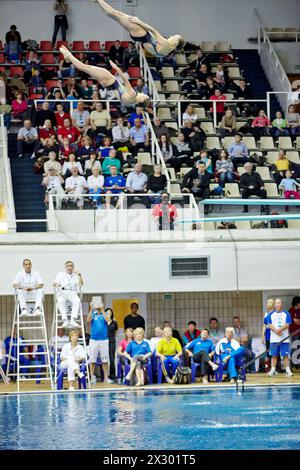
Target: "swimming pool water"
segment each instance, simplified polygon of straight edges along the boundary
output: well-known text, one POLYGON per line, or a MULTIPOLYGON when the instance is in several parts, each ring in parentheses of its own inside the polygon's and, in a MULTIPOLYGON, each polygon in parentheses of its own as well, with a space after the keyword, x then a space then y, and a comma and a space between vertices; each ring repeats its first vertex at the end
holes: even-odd
POLYGON ((161 391, 141 390, 131 393, 114 392, 66 394, 51 394, 0 396, 0 449, 112 449, 116 450, 135 449, 171 450, 234 449, 300 449, 300 387, 285 386, 273 388, 247 388, 242 395, 231 389, 180 391, 161 391))

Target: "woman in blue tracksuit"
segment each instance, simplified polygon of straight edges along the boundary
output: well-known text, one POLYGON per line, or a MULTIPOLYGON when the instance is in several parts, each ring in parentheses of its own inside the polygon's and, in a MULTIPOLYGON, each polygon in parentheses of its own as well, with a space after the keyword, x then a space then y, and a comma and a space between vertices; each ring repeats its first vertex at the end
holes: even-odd
POLYGON ((136 328, 134 331, 134 340, 129 343, 124 354, 130 362, 130 370, 125 379, 130 381, 134 372, 135 372, 137 380, 136 386, 140 386, 144 384, 143 372, 142 368, 143 364, 146 364, 148 360, 152 355, 149 343, 143 339, 145 333, 143 328, 136 328))

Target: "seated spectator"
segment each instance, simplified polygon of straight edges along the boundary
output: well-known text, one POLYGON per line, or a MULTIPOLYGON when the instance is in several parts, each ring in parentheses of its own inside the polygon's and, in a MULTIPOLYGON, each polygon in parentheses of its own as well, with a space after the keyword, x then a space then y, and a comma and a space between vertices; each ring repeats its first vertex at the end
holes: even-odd
POLYGON ((166 125, 161 122, 160 118, 156 117, 155 116, 153 123, 153 128, 155 135, 159 141, 162 135, 165 135, 169 140, 170 136, 170 132, 166 125))
POLYGON ((47 93, 47 89, 45 85, 44 81, 41 76, 40 71, 39 69, 36 69, 32 77, 29 82, 29 86, 31 87, 31 93, 36 94, 41 94, 45 97, 47 93))
MULTIPOLYGON (((127 328, 124 332, 124 339, 121 340, 119 344, 117 352, 122 368, 123 384, 124 382, 125 384, 125 372, 126 356, 125 352, 128 345, 133 339, 133 329, 131 328, 127 328)), ((121 384, 122 380, 118 378, 118 383, 121 384)))
POLYGON ((56 175, 60 175, 62 171, 62 167, 60 163, 56 160, 56 154, 54 151, 50 151, 48 156, 49 158, 49 160, 45 162, 44 167, 44 174, 47 175, 50 168, 54 168, 55 172, 56 175))
POLYGON ((284 178, 286 171, 290 169, 291 165, 290 161, 286 158, 286 154, 284 150, 280 150, 279 149, 277 161, 276 159, 273 164, 273 168, 275 171, 273 177, 278 187, 283 178, 284 178))
POLYGON ((142 123, 141 119, 137 118, 134 122, 134 126, 130 128, 130 141, 132 149, 132 155, 136 157, 138 152, 141 148, 144 151, 149 151, 149 130, 147 126, 143 124, 142 123))
POLYGON ((118 150, 120 148, 126 148, 127 146, 127 150, 128 150, 130 142, 130 131, 128 127, 124 125, 124 119, 121 117, 119 117, 116 124, 112 129, 113 146, 118 150))
POLYGON ((128 45, 124 52, 124 65, 126 69, 130 66, 139 66, 139 55, 138 51, 134 42, 130 41, 128 44, 128 45))
POLYGON ((253 121, 251 127, 251 131, 255 138, 258 139, 263 136, 267 136, 271 134, 269 128, 271 127, 271 123, 269 119, 267 117, 264 110, 260 110, 258 115, 253 121))
POLYGON ((296 190, 300 188, 300 185, 296 180, 292 178, 292 174, 290 170, 285 171, 285 176, 281 181, 279 186, 280 187, 278 188, 283 190, 284 196, 286 199, 294 198, 295 199, 300 199, 299 191, 296 190))
POLYGON ((295 106, 291 104, 288 108, 288 111, 286 115, 287 122, 287 126, 289 130, 290 135, 293 141, 297 138, 296 137, 300 135, 300 114, 295 111, 295 106))
POLYGON ((22 120, 26 119, 28 112, 28 107, 27 102, 22 93, 18 92, 16 95, 16 100, 15 98, 12 102, 12 113, 13 119, 18 119, 22 120))
POLYGON ((186 344, 185 349, 190 357, 193 357, 194 362, 201 365, 201 369, 200 373, 202 377, 202 382, 206 385, 208 382, 208 367, 209 365, 212 369, 214 371, 218 369, 218 365, 213 362, 212 359, 214 355, 214 345, 211 339, 209 339, 209 332, 207 329, 203 329, 200 336, 190 342, 186 344))
POLYGON ((223 149, 219 151, 219 158, 216 162, 216 172, 219 182, 219 184, 223 189, 225 185, 227 183, 234 183, 235 181, 235 177, 233 164, 230 158, 229 157, 228 152, 224 149, 223 149))
POLYGON ((155 205, 153 209, 152 214, 158 224, 158 230, 174 230, 174 222, 178 216, 176 207, 170 201, 170 197, 168 193, 164 192, 161 196, 161 203, 155 205))
MULTIPOLYGON (((209 184, 210 186, 210 181, 214 176, 206 170, 206 166, 204 162, 198 161, 195 168, 191 170, 184 176, 182 185, 183 189, 183 192, 190 192, 197 198, 206 199, 210 199, 210 191, 209 184)), ((204 210, 207 215, 209 208, 206 204, 204 210)))
POLYGON ((57 144, 57 142, 55 136, 51 136, 44 139, 44 144, 40 144, 41 146, 41 147, 38 152, 40 153, 41 152, 44 157, 48 156, 50 152, 54 152, 57 153, 59 148, 57 144))
POLYGON ((173 145, 173 157, 169 161, 169 162, 173 168, 174 166, 175 172, 179 172, 182 165, 184 164, 187 166, 193 166, 192 151, 190 144, 186 140, 184 135, 181 131, 178 135, 178 139, 177 143, 173 145))
POLYGON ((79 209, 82 209, 84 204, 83 198, 79 196, 85 193, 88 188, 86 180, 84 177, 79 175, 78 168, 75 166, 73 166, 70 171, 71 172, 71 176, 66 179, 65 184, 65 190, 66 194, 70 194, 75 196, 71 199, 76 202, 79 209))
POLYGON ((118 40, 117 40, 114 45, 111 46, 109 52, 109 59, 114 62, 118 65, 123 65, 124 61, 124 49, 122 46, 120 41, 118 40))
POLYGON ((0 114, 4 115, 3 116, 4 122, 4 126, 6 127, 7 131, 9 131, 11 123, 11 118, 12 118, 11 114, 12 108, 10 105, 6 104, 5 98, 0 98, 0 114))
POLYGON ((64 138, 68 138, 70 143, 75 145, 77 150, 81 138, 81 134, 76 127, 72 125, 70 119, 64 119, 64 126, 58 129, 58 134, 57 132, 58 139, 61 144, 63 144, 63 140, 64 138))
POLYGON ((179 342, 181 346, 183 346, 183 342, 179 332, 177 329, 173 328, 171 322, 167 320, 163 322, 163 330, 166 327, 170 327, 172 330, 172 337, 177 339, 179 342))
POLYGON ((253 357, 253 352, 248 347, 249 339, 248 334, 246 330, 242 328, 241 323, 239 316, 234 316, 233 319, 233 324, 234 332, 233 339, 237 340, 241 346, 243 346, 245 350, 244 352, 244 356, 247 362, 251 361, 253 357))
MULTIPOLYGON (((66 99, 78 100, 79 98, 79 92, 78 87, 76 83, 76 81, 74 77, 69 77, 65 88, 66 99)), ((76 103, 73 103, 73 107, 76 107, 76 103)))
POLYGON ((102 194, 104 191, 104 176, 99 174, 99 170, 97 168, 93 168, 92 173, 92 175, 88 177, 87 182, 88 189, 89 193, 93 197, 91 199, 94 206, 99 207, 101 206, 101 198, 96 196, 102 194))
POLYGON ((138 311, 139 310, 139 306, 136 302, 132 302, 130 306, 130 312, 124 319, 124 329, 131 328, 134 330, 137 328, 141 328, 145 330, 145 320, 142 315, 140 315, 138 311))
POLYGON ((292 320, 290 314, 283 307, 281 299, 275 299, 275 310, 269 314, 266 319, 266 327, 271 330, 270 341, 271 349, 270 347, 271 363, 271 371, 267 374, 271 377, 275 376, 278 357, 280 354, 287 377, 292 377, 292 373, 289 364, 290 347, 289 328, 292 323, 292 320))
POLYGON ((165 163, 169 163, 173 156, 173 148, 169 140, 169 138, 166 134, 162 134, 158 139, 158 143, 165 163))
POLYGON ((157 346, 160 340, 162 339, 163 335, 163 331, 158 325, 154 330, 154 335, 149 341, 150 346, 151 350, 152 353, 155 354, 157 346))
POLYGON ((23 80, 17 75, 14 76, 14 77, 10 79, 9 84, 7 87, 7 93, 14 96, 16 95, 16 93, 20 92, 27 96, 29 92, 28 88, 25 84, 23 80))
POLYGON ((57 84, 52 87, 51 87, 46 96, 46 99, 54 99, 55 97, 56 92, 60 92, 62 99, 65 99, 65 91, 63 87, 64 83, 64 82, 62 79, 58 79, 56 83, 57 84))
POLYGON ((235 97, 238 99, 248 100, 253 99, 253 96, 250 87, 246 82, 244 79, 240 79, 237 84, 234 81, 233 85, 232 85, 235 91, 235 97))
POLYGON ((287 126, 287 120, 282 117, 282 113, 280 111, 276 112, 276 117, 272 122, 272 127, 270 131, 272 137, 276 139, 277 139, 281 136, 289 136, 289 132, 287 126))
POLYGON ((53 111, 55 112, 56 108, 57 110, 57 105, 61 103, 62 100, 66 99, 65 95, 62 94, 60 90, 56 90, 54 94, 53 100, 54 101, 50 102, 49 108, 53 111))
POLYGON ((209 54, 204 54, 201 48, 198 48, 196 51, 196 55, 197 55, 196 59, 190 64, 190 68, 195 71, 196 75, 200 69, 201 65, 204 64, 207 66, 207 70, 210 71, 210 62, 209 57, 208 59, 209 54))
POLYGON ((79 150, 78 148, 77 157, 82 161, 87 161, 85 160, 89 159, 90 155, 96 151, 92 145, 92 142, 90 138, 91 137, 85 136, 81 139, 79 150))
MULTIPOLYGON (((223 102, 221 102, 226 100, 226 97, 219 88, 216 88, 215 93, 215 94, 210 97, 210 101, 217 101, 216 106, 216 110, 217 120, 218 124, 222 119, 223 116, 225 112, 225 106, 223 102)), ((212 106, 210 110, 212 114, 213 112, 214 114, 214 106, 212 106)))
POLYGON ((221 138, 223 138, 227 136, 234 136, 236 132, 236 119, 232 112, 231 108, 227 108, 225 114, 222 118, 221 122, 219 125, 219 133, 221 138))
POLYGON ((96 102, 95 107, 95 109, 91 112, 90 117, 90 121, 91 127, 93 132, 92 133, 94 137, 100 135, 107 135, 109 132, 111 128, 111 117, 107 109, 104 109, 103 104, 102 102, 96 102))
POLYGON ((27 119, 24 122, 24 126, 19 131, 17 137, 17 154, 18 158, 22 158, 26 154, 31 153, 31 158, 35 158, 35 154, 38 150, 40 145, 36 128, 32 127, 31 120, 27 119))
POLYGON ((152 354, 149 344, 144 338, 145 333, 143 328, 136 328, 134 331, 134 340, 129 343, 126 348, 125 354, 127 358, 130 362, 130 370, 125 378, 126 380, 131 381, 133 375, 135 372, 136 380, 136 387, 144 385, 144 375, 143 371, 142 366, 147 363, 152 354))
MULTIPOLYGON (((162 174, 160 165, 154 165, 153 169, 153 173, 149 175, 147 183, 147 192, 150 194, 157 194, 161 195, 164 191, 167 185, 167 181, 166 176, 162 174)), ((152 197, 151 200, 153 203, 157 203, 161 199, 156 197, 152 197)))
POLYGON ((203 94, 203 91, 206 86, 206 82, 208 75, 208 68, 206 64, 202 62, 199 68, 196 72, 197 86, 198 92, 200 96, 203 94))
POLYGON ((71 144, 69 139, 68 137, 64 137, 62 140, 62 142, 59 146, 59 159, 68 161, 69 159, 69 155, 76 152, 77 147, 75 144, 71 144))
POLYGON ((101 165, 96 153, 91 153, 89 159, 85 161, 85 174, 86 176, 90 176, 91 175, 94 168, 98 169, 99 173, 101 172, 101 165))
MULTIPOLYGON (((64 123, 66 119, 70 120, 71 118, 69 112, 65 112, 62 103, 61 105, 60 103, 56 105, 55 119, 56 121, 56 127, 60 128, 64 127, 64 123)), ((43 104, 44 106, 44 103, 43 104)))
POLYGON ((191 146, 192 152, 196 152, 201 150, 204 148, 204 144, 206 139, 206 135, 204 131, 198 126, 194 124, 193 124, 191 120, 186 120, 188 121, 184 121, 184 125, 181 129, 181 132, 184 134, 186 142, 189 142, 191 146))
POLYGON ((193 123, 191 124, 196 124, 198 120, 198 117, 196 113, 195 114, 194 106, 192 105, 188 105, 185 112, 183 114, 183 122, 186 123, 187 121, 193 123))
POLYGON ((102 145, 99 146, 97 150, 98 152, 99 158, 105 158, 109 157, 110 151, 113 150, 114 150, 114 148, 111 143, 111 138, 109 137, 104 137, 102 145))
POLYGON ((80 371, 80 363, 86 360, 86 356, 85 351, 83 346, 78 343, 79 335, 77 331, 71 331, 69 335, 69 343, 65 344, 62 349, 60 357, 60 367, 63 369, 67 369, 68 374, 69 390, 72 391, 76 388, 74 388, 75 376, 77 375, 80 379, 84 377, 84 373, 80 371))
MULTIPOLYGON (((142 173, 142 166, 140 163, 136 163, 134 167, 134 171, 130 172, 128 176, 127 175, 126 186, 126 191, 131 194, 140 193, 145 193, 147 188, 147 184, 148 178, 146 174, 142 173)), ((148 207, 148 203, 147 198, 143 198, 143 203, 148 207)), ((127 203, 128 201, 128 206, 130 206, 132 202, 132 198, 128 198, 127 203)))
POLYGON ((158 343, 156 349, 156 356, 160 359, 161 363, 162 370, 165 377, 167 383, 174 383, 174 381, 176 370, 179 364, 179 358, 182 354, 182 347, 178 340, 172 336, 172 327, 164 327, 163 332, 163 337, 158 343))
POLYGON ((79 98, 83 99, 84 100, 91 100, 92 98, 93 93, 93 89, 92 87, 88 85, 88 83, 86 79, 82 79, 79 86, 78 85, 79 98))
POLYGON ((128 127, 132 128, 135 124, 135 120, 137 119, 140 119, 142 124, 144 125, 146 121, 145 112, 143 107, 139 105, 137 105, 134 113, 131 113, 128 119, 128 127))
POLYGON ((60 210, 65 194, 65 192, 62 186, 64 184, 64 180, 61 175, 57 175, 54 166, 50 166, 48 171, 46 175, 43 179, 42 184, 46 189, 45 199, 44 200, 45 204, 49 202, 49 194, 59 196, 54 199, 55 204, 57 209, 60 210))
POLYGON ((142 93, 148 96, 150 96, 150 93, 147 85, 145 85, 145 83, 143 79, 138 77, 136 87, 134 88, 137 93, 142 93))
POLYGON ((215 346, 220 339, 224 337, 224 331, 219 328, 219 322, 217 318, 213 317, 212 317, 209 322, 209 336, 215 346))
POLYGON ((224 68, 223 64, 218 64, 216 68, 214 80, 218 88, 223 91, 226 89, 227 75, 224 69, 224 68))
POLYGON ((201 88, 202 93, 201 94, 202 97, 206 99, 210 99, 211 96, 215 95, 215 91, 217 87, 216 86, 213 77, 209 76, 208 76, 206 80, 206 86, 201 88))
POLYGON ((112 148, 109 153, 109 157, 105 158, 102 164, 102 170, 104 175, 106 176, 110 175, 110 167, 113 166, 117 168, 118 175, 121 171, 121 162, 117 157, 117 151, 113 148, 112 148))
POLYGON ((69 342, 69 338, 65 333, 65 329, 60 327, 57 330, 57 335, 51 337, 50 342, 50 346, 51 350, 55 351, 55 349, 60 352, 62 350, 63 346, 69 342))
POLYGON ((63 79, 71 77, 75 77, 76 70, 73 64, 65 60, 63 56, 59 62, 58 73, 58 77, 61 79, 63 79))
POLYGON ((77 110, 76 108, 73 112, 72 119, 72 125, 77 128, 78 131, 82 134, 86 134, 87 132, 90 128, 90 113, 84 109, 84 103, 80 100, 77 105, 77 110))
POLYGON ((79 174, 82 175, 83 175, 83 171, 81 163, 78 161, 76 161, 76 157, 74 153, 70 153, 69 156, 69 160, 64 162, 63 164, 62 171, 62 175, 67 178, 71 176, 72 172, 72 169, 75 168, 77 169, 79 174))
POLYGON ((200 157, 200 161, 206 164, 206 169, 209 173, 213 174, 213 171, 212 160, 209 155, 208 157, 208 153, 206 150, 202 150, 199 155, 200 157))
MULTIPOLYGON (((242 174, 240 178, 240 186, 242 198, 246 199, 253 195, 257 196, 262 199, 267 199, 267 194, 265 189, 264 184, 259 174, 253 170, 253 166, 250 162, 244 164, 245 173, 242 174)), ((244 212, 248 212, 248 206, 244 206, 244 212)))
POLYGON ((232 382, 235 382, 237 379, 237 372, 236 368, 240 365, 240 362, 244 355, 244 349, 237 340, 233 339, 234 333, 234 328, 228 327, 225 331, 225 337, 219 340, 215 348, 216 353, 220 358, 220 359, 227 368, 228 379, 232 382))
POLYGON ((54 137, 55 141, 56 139, 56 135, 55 131, 52 126, 51 120, 47 119, 46 119, 42 128, 40 128, 38 132, 40 141, 43 146, 45 145, 45 140, 49 138, 50 137, 54 137))
MULTIPOLYGON (((50 120, 53 128, 57 126, 57 122, 55 116, 56 113, 49 109, 49 102, 45 101, 42 104, 42 109, 36 112, 34 119, 34 123, 35 127, 39 128, 43 127, 46 120, 50 120)), ((58 105, 61 106, 62 109, 62 105, 58 105)))
POLYGON ((228 149, 229 156, 234 166, 235 170, 237 170, 237 165, 240 164, 245 164, 245 163, 250 161, 249 157, 248 156, 248 151, 247 147, 242 141, 242 137, 240 134, 236 134, 235 137, 235 143, 229 146, 228 149))
POLYGON ((40 62, 36 53, 32 50, 30 50, 25 60, 24 81, 27 85, 29 84, 30 80, 32 78, 34 70, 39 70, 41 69, 40 62))
POLYGON ((196 328, 196 322, 192 320, 188 322, 188 328, 182 336, 183 341, 184 345, 186 345, 192 341, 200 336, 201 332, 200 330, 196 328))
MULTIPOLYGON (((118 171, 116 166, 111 166, 110 169, 110 176, 106 176, 105 179, 105 186, 106 194, 119 194, 123 191, 125 190, 126 185, 126 181, 123 175, 118 175, 118 171)), ((106 203, 107 207, 110 207, 112 199, 117 199, 116 208, 120 207, 121 203, 122 202, 120 197, 115 198, 117 197, 112 198, 109 196, 106 197, 106 203)))

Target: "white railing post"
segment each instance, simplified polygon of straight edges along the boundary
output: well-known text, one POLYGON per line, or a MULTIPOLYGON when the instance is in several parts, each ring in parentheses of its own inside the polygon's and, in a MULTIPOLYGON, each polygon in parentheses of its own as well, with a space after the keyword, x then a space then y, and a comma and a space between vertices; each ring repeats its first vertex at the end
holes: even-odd
POLYGON ((216 110, 217 102, 221 102, 218 100, 214 100, 216 101, 212 101, 213 107, 213 118, 214 128, 216 129, 218 123, 217 122, 217 114, 216 110))
POLYGON ((271 100, 271 96, 270 92, 267 92, 267 116, 270 121, 271 117, 271 103, 270 98, 271 100))
POLYGON ((6 129, 4 125, 4 115, 0 114, 0 146, 2 149, 3 166, 2 169, 3 173, 2 174, 3 179, 2 179, 4 187, 3 192, 5 200, 3 203, 5 204, 8 218, 8 229, 14 231, 16 230, 15 213, 14 198, 13 194, 12 179, 10 163, 8 156, 8 151, 7 134, 6 129))

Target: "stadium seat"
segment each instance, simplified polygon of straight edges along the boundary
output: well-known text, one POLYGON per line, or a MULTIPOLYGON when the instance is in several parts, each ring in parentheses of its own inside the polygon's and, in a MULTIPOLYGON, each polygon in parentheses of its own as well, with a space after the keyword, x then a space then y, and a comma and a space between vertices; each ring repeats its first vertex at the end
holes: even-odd
POLYGON ((201 122, 201 124, 200 126, 206 134, 216 134, 214 127, 212 122, 201 122))
MULTIPOLYGON (((42 56, 42 62, 44 65, 49 64, 55 64, 56 62, 55 57, 53 53, 43 53, 42 56)), ((56 70, 56 66, 49 66, 45 68, 48 70, 56 70)))
POLYGON ((217 41, 215 48, 218 52, 226 52, 230 50, 231 48, 231 46, 229 42, 227 41, 217 41))
POLYGON ((169 100, 173 100, 176 101, 180 100, 180 94, 170 94, 169 99, 169 100))
POLYGON ((192 171, 192 167, 182 167, 180 170, 180 176, 182 177, 186 175, 191 169, 192 171))
POLYGON ((276 152, 269 151, 267 154, 267 162, 271 164, 273 164, 278 158, 278 154, 277 150, 276 152))
POLYGON ((257 166, 255 170, 261 177, 263 181, 270 180, 272 179, 270 175, 270 171, 268 167, 261 167, 257 166))
POLYGON ((5 63, 5 58, 4 53, 0 53, 0 63, 5 63))
POLYGON ((175 170, 174 168, 167 168, 168 173, 170 177, 171 181, 176 181, 176 177, 175 170))
POLYGON ((278 140, 278 148, 285 149, 291 149, 293 148, 292 141, 290 137, 284 137, 280 136, 278 140))
POLYGON ((97 52, 101 51, 101 46, 100 41, 89 41, 88 48, 91 51, 97 51, 97 52))
POLYGON ((57 40, 56 48, 58 49, 63 45, 68 48, 70 47, 68 41, 64 41, 60 40, 58 42, 57 40))
POLYGON ((169 91, 173 92, 174 91, 180 91, 178 82, 175 80, 169 80, 167 81, 166 82, 166 90, 169 91))
POLYGON ((139 67, 128 67, 128 73, 131 78, 140 78, 141 76, 141 72, 139 67))
POLYGON ((245 145, 246 145, 248 149, 255 149, 257 148, 255 140, 255 138, 253 137, 246 136, 246 137, 244 136, 242 140, 245 145))
POLYGON ((205 222, 203 225, 205 231, 214 231, 215 229, 215 223, 213 222, 205 222))
POLYGON ((300 164, 299 153, 298 151, 287 151, 286 154, 287 159, 292 162, 298 164, 300 164))
POLYGON ((286 221, 288 222, 288 228, 291 229, 300 229, 300 220, 290 220, 286 221))
POLYGON ((206 141, 206 145, 208 149, 219 149, 221 148, 220 145, 219 137, 207 137, 206 141))
POLYGON ((298 136, 296 137, 295 148, 300 150, 300 136, 298 136))
POLYGON ((115 44, 115 41, 105 41, 105 50, 108 51, 109 51, 111 47, 115 44))
POLYGON ((129 43, 129 41, 121 41, 121 45, 123 48, 127 48, 129 43))
POLYGON ((231 198, 239 198, 241 197, 238 184, 236 183, 226 183, 224 188, 225 194, 226 197, 231 198))
POLYGON ((172 119, 171 113, 169 108, 158 108, 157 111, 157 115, 160 119, 164 120, 168 120, 172 119))
POLYGON ((47 90, 49 90, 53 87, 57 86, 57 81, 55 80, 47 80, 46 85, 47 90))
POLYGON ((235 139, 233 138, 235 137, 228 136, 226 138, 225 136, 222 140, 223 147, 226 149, 233 144, 234 144, 235 139))
POLYGON ((177 66, 186 66, 187 64, 187 60, 185 54, 177 53, 176 55, 175 53, 176 62, 177 66))
POLYGON ((154 81, 155 85, 157 91, 162 91, 162 88, 160 80, 156 80, 154 81))
POLYGON ((2 41, 0 39, 0 49, 1 51, 4 50, 2 41))
POLYGON ((137 156, 137 162, 143 165, 153 165, 153 160, 152 162, 151 154, 147 152, 139 152, 137 156))
POLYGON ((201 44, 201 49, 205 52, 213 52, 215 49, 214 43, 211 41, 202 41, 201 44))
POLYGON ((165 78, 170 78, 174 77, 174 71, 173 67, 162 67, 161 74, 162 72, 162 77, 165 78))
POLYGON ((178 131, 178 126, 177 122, 165 122, 166 127, 169 128, 176 129, 174 130, 178 131))
POLYGON ((247 123, 246 121, 237 121, 236 124, 236 130, 239 131, 241 127, 245 126, 247 123))
POLYGON ((42 40, 41 42, 40 40, 40 50, 43 51, 52 51, 53 49, 53 47, 51 41, 46 40, 42 40))
POLYGON ((228 67, 228 77, 231 79, 238 78, 242 76, 241 72, 239 67, 231 66, 232 67, 228 67))
POLYGON ((249 230, 251 229, 251 225, 250 221, 235 221, 237 222, 233 222, 236 226, 238 230, 249 230))
POLYGON ((176 137, 170 137, 170 142, 174 145, 176 145, 178 142, 178 138, 176 137))
POLYGON ((264 183, 265 188, 267 193, 267 197, 270 198, 279 198, 278 188, 277 187, 276 183, 264 183))
POLYGON ((84 51, 85 49, 84 41, 73 41, 72 48, 73 51, 84 51))
POLYGON ((170 190, 171 194, 181 194, 181 188, 179 183, 171 183, 171 186, 170 190))
POLYGON ((17 76, 23 77, 24 72, 22 66, 11 66, 10 69, 10 76, 11 78, 17 76))
POLYGON ((4 66, 0 66, 0 72, 1 74, 5 74, 5 67, 4 66))
POLYGON ((265 150, 274 149, 274 142, 272 137, 268 136, 263 136, 260 138, 259 145, 260 143, 260 148, 265 150))
POLYGON ((198 118, 199 119, 206 119, 206 113, 204 108, 200 107, 198 107, 194 108, 195 115, 196 113, 198 118))

